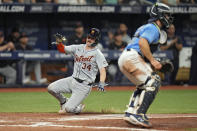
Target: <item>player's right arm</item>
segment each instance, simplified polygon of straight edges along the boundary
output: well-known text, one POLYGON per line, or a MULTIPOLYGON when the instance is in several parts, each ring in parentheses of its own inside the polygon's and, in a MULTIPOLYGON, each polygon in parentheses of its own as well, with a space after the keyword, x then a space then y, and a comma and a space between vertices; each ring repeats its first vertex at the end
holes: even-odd
POLYGON ((75 51, 77 46, 79 45, 74 45, 66 46, 62 43, 58 43, 60 44, 57 44, 57 48, 60 53, 70 54, 74 54, 75 51))
POLYGON ((61 53, 70 54, 70 53, 73 54, 74 54, 74 53, 76 49, 76 45, 66 46, 62 43, 66 41, 66 38, 62 35, 57 33, 57 34, 54 35, 55 39, 56 39, 56 43, 58 51, 61 53))
POLYGON ((5 51, 3 50, 11 49, 11 50, 15 49, 15 47, 13 43, 11 42, 9 42, 5 45, 0 47, 0 51, 5 51))
POLYGON ((67 53, 65 51, 65 47, 63 43, 59 43, 58 45, 57 43, 57 48, 60 53, 67 53))
POLYGON ((5 45, 0 47, 0 51, 3 51, 7 49, 8 47, 8 45, 5 45))
POLYGON ((162 65, 154 58, 150 49, 150 43, 154 42, 156 38, 157 39, 159 36, 159 32, 157 28, 155 27, 156 28, 152 27, 154 26, 150 27, 151 26, 147 27, 141 35, 139 41, 139 46, 142 53, 150 62, 153 66, 154 68, 158 70, 162 68, 161 67, 162 65))
POLYGON ((161 68, 161 64, 156 60, 155 59, 152 54, 150 48, 150 47, 147 40, 144 38, 140 38, 139 43, 139 44, 141 51, 143 54, 150 62, 154 67, 156 69, 160 69, 161 68))

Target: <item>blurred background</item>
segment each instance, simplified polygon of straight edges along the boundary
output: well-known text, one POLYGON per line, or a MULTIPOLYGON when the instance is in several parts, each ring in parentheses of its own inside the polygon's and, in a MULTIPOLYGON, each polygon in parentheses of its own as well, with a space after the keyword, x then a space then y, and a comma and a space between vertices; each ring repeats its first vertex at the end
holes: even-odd
POLYGON ((173 62, 175 69, 172 73, 166 74, 159 73, 162 79, 162 85, 197 85, 197 0, 110 0, 0 0, 0 87, 44 86, 58 79, 72 75, 73 67, 73 60, 71 56, 58 53, 55 45, 51 45, 51 42, 55 41, 53 34, 58 33, 65 35, 67 39, 66 45, 79 44, 85 44, 86 36, 88 30, 93 27, 100 28, 102 35, 98 47, 101 49, 110 65, 107 70, 107 83, 118 86, 121 85, 132 85, 123 75, 119 70, 117 64, 117 60, 121 52, 127 44, 129 44, 133 35, 137 28, 143 24, 147 23, 149 16, 148 12, 152 4, 156 2, 162 2, 171 6, 173 12, 174 24, 167 30, 168 38, 167 42, 164 46, 159 46, 157 52, 153 53, 155 57, 169 59, 173 62))

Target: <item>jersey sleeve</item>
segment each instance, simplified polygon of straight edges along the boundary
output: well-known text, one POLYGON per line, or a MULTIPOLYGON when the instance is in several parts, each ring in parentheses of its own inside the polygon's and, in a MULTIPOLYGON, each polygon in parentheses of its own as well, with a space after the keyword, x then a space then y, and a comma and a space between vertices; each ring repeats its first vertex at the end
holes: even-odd
POLYGON ((64 46, 66 47, 64 49, 66 54, 74 54, 77 48, 77 45, 72 45, 68 46, 64 46))
POLYGON ((148 42, 150 45, 152 43, 159 38, 159 32, 157 28, 152 26, 153 27, 150 27, 146 28, 142 34, 140 36, 141 38, 145 38, 148 42))
POLYGON ((107 67, 108 65, 108 64, 104 56, 101 52, 101 51, 98 50, 98 54, 96 56, 96 62, 99 69, 104 68, 102 67, 107 67))

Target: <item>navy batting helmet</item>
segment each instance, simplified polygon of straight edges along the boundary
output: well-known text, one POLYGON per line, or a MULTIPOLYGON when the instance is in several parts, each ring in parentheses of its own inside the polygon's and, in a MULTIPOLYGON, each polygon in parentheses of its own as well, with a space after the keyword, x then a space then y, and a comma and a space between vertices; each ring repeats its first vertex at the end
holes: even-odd
POLYGON ((94 46, 93 47, 97 45, 99 41, 101 34, 100 35, 100 30, 96 28, 91 28, 88 34, 88 37, 94 38, 95 39, 95 43, 94 43, 90 46, 94 46))
POLYGON ((150 17, 149 21, 153 21, 160 20, 160 21, 165 28, 169 28, 170 24, 172 24, 173 20, 173 17, 171 15, 171 11, 169 6, 165 4, 161 3, 157 3, 153 5, 150 10, 150 14, 149 12, 151 19, 150 17))

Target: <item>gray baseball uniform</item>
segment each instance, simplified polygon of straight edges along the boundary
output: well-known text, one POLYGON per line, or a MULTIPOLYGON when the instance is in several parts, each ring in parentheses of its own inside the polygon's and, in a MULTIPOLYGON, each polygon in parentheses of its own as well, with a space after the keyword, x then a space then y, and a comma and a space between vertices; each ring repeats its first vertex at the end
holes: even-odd
POLYGON ((65 109, 67 112, 78 113, 80 112, 80 109, 78 109, 79 104, 87 97, 90 92, 92 87, 92 83, 94 83, 98 70, 104 67, 105 67, 109 66, 104 56, 99 49, 95 48, 94 48, 90 50, 85 50, 85 46, 86 45, 82 44, 80 45, 76 45, 66 46, 65 49, 66 54, 70 54, 73 55, 74 59, 74 70, 72 76, 58 80, 52 83, 48 86, 48 91, 60 101, 60 103, 65 103, 66 99, 62 93, 72 93, 71 97, 68 100, 65 105, 65 109))

